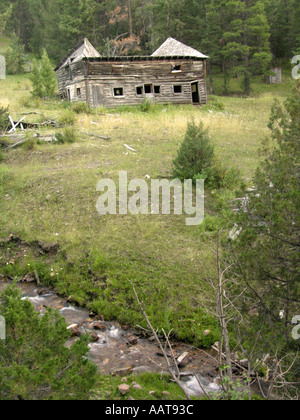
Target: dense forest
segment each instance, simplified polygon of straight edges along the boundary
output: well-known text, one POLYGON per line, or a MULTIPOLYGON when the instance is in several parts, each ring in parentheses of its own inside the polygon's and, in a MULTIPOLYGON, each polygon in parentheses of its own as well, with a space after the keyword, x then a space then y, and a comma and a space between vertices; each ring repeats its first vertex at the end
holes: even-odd
POLYGON ((265 71, 270 63, 287 62, 300 48, 300 4, 298 0, 80 0, 75 2, 70 0, 2 0, 0 7, 1 24, 0 31, 6 30, 10 33, 15 33, 27 52, 39 54, 44 47, 52 59, 58 61, 79 41, 86 36, 103 55, 150 54, 170 35, 212 57, 211 63, 224 71, 238 70, 241 65, 251 71, 251 67, 255 66, 257 71, 265 71))

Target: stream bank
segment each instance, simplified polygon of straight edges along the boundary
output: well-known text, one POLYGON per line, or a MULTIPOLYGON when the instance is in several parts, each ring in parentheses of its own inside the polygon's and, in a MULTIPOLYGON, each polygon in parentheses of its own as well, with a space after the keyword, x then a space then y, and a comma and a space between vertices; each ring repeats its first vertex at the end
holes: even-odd
MULTIPOLYGON (((20 283, 16 286, 22 291, 23 299, 28 299, 42 315, 48 307, 57 310, 65 319, 67 325, 73 336, 65 345, 71 345, 82 334, 90 334, 93 342, 89 344, 89 352, 88 357, 97 367, 100 374, 107 375, 126 376, 132 374, 136 375, 147 372, 154 373, 167 372, 166 362, 158 346, 153 337, 146 337, 144 331, 121 326, 118 322, 109 322, 90 314, 88 310, 73 305, 51 290, 38 286, 35 282, 29 283, 20 283)), ((184 343, 173 341, 172 345, 175 356, 182 359, 179 368, 182 375, 182 380, 190 395, 196 397, 202 395, 203 391, 193 373, 197 374, 198 378, 206 392, 212 392, 218 390, 217 379, 218 366, 212 355, 190 345, 184 343)), ((0 278, 0 293, 13 282, 6 279, 0 278)))

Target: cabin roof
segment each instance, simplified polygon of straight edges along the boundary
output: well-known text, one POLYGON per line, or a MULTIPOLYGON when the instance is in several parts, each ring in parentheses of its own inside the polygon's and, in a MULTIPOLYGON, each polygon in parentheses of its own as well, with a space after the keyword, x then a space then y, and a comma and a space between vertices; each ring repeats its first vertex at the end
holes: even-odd
POLYGON ((203 54, 195 49, 188 46, 180 42, 175 39, 170 37, 151 55, 154 57, 175 57, 173 56, 200 58, 204 59, 209 58, 209 57, 203 54))
POLYGON ((180 56, 169 56, 171 57, 163 56, 105 56, 89 58, 90 57, 83 58, 83 61, 96 62, 118 62, 149 61, 164 61, 185 60, 189 60, 202 61, 203 59, 204 58, 189 56, 184 56, 178 55, 180 56))
POLYGON ((62 61, 58 67, 54 70, 56 71, 61 68, 71 63, 74 63, 82 60, 85 58, 94 58, 101 57, 100 53, 96 50, 87 38, 83 38, 85 39, 82 41, 71 51, 69 53, 62 61))
POLYGON ((78 62, 83 60, 105 62, 120 61, 118 62, 135 61, 143 61, 166 60, 172 60, 176 59, 181 60, 188 59, 201 60, 209 58, 209 57, 194 49, 172 38, 168 38, 163 45, 150 56, 123 56, 103 57, 92 45, 86 37, 75 47, 69 53, 56 68, 55 71, 56 71, 70 64, 78 62))

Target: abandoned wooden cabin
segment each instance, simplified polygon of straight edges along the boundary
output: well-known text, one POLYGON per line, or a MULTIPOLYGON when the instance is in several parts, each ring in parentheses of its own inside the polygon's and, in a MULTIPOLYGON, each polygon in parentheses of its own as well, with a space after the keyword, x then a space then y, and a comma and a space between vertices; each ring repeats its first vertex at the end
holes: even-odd
POLYGON ((115 107, 119 105, 135 105, 140 104, 147 100, 158 103, 169 104, 207 104, 206 73, 206 61, 208 57, 196 50, 170 37, 161 47, 150 56, 134 56, 102 57, 86 38, 82 43, 56 68, 60 96, 72 102, 82 101, 87 103, 92 107, 115 107))

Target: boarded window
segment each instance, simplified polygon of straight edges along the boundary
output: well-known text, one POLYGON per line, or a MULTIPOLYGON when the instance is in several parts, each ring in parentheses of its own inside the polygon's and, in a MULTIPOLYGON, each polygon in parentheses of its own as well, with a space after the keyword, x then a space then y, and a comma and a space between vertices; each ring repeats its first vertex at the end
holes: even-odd
POLYGON ((136 94, 139 96, 143 95, 143 87, 141 86, 142 87, 137 87, 136 90, 136 94))
POLYGON ((182 92, 182 85, 174 85, 174 93, 177 94, 181 94, 182 92))
POLYGON ((158 95, 159 94, 161 93, 161 87, 159 86, 154 86, 154 93, 158 95))
POLYGON ((152 94, 153 90, 153 85, 151 84, 147 84, 149 85, 145 85, 145 94, 152 94))
POLYGON ((114 88, 114 95, 115 97, 119 97, 124 96, 124 92, 123 88, 114 88))

